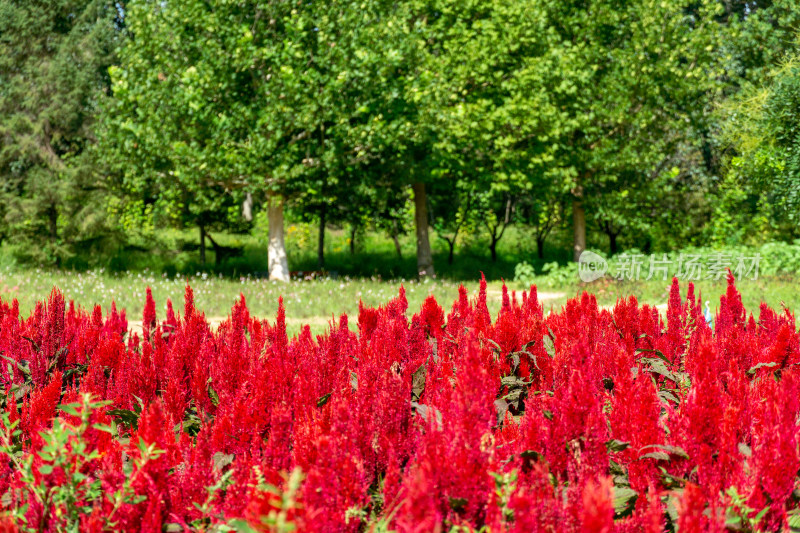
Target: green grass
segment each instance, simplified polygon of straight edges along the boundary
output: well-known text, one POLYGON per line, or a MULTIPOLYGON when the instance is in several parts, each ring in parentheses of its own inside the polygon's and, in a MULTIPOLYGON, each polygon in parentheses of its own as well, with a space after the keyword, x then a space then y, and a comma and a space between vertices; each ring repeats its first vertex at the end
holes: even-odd
MULTIPOLYGON (((0 298, 7 301, 17 297, 23 313, 29 313, 37 301, 46 298, 53 286, 59 287, 68 299, 87 309, 98 303, 107 310, 113 300, 118 307, 126 309, 129 320, 133 322, 141 319, 146 287, 152 288, 159 316, 163 317, 167 298, 171 299, 177 310, 182 310, 184 289, 187 283, 193 287, 197 307, 215 321, 227 316, 236 299, 243 293, 253 316, 272 320, 277 310, 279 296, 283 296, 290 333, 296 333, 303 324, 309 324, 315 334, 324 332, 330 319, 346 312, 354 325, 357 316, 359 300, 370 306, 383 304, 396 296, 400 285, 404 285, 409 303, 409 315, 415 313, 429 294, 433 294, 447 312, 457 296, 458 282, 440 279, 421 282, 407 279, 355 278, 346 277, 308 281, 296 281, 286 284, 245 276, 234 279, 205 274, 186 276, 170 276, 148 272, 110 273, 98 270, 81 272, 5 267, 0 270, 0 298)), ((667 303, 669 281, 618 282, 598 281, 590 284, 575 283, 554 287, 539 283, 545 309, 561 307, 567 299, 585 290, 596 294, 600 305, 611 306, 620 298, 633 294, 643 303, 662 305, 667 303)), ((800 307, 800 295, 797 278, 784 276, 739 281, 738 286, 748 311, 757 312, 761 300, 778 310, 783 305, 795 313, 800 307)), ((719 306, 719 296, 725 292, 725 280, 700 282, 696 284, 704 300, 711 300, 712 310, 719 306)), ((500 306, 501 282, 489 282, 489 308, 495 314, 500 306)), ((464 283, 472 296, 477 293, 478 275, 470 282, 464 283)), ((524 288, 511 282, 509 288, 516 291, 524 288)), ((681 294, 685 295, 686 286, 683 282, 681 294)))
MULTIPOLYGON (((145 272, 135 273, 109 273, 102 271, 75 272, 38 269, 24 270, 7 268, 0 271, 0 298, 7 301, 17 297, 22 313, 30 313, 37 301, 46 297, 54 286, 61 289, 66 298, 85 308, 99 304, 107 310, 114 301, 118 308, 126 308, 129 321, 141 320, 146 287, 151 287, 161 318, 169 297, 177 310, 182 310, 184 290, 187 283, 192 286, 196 306, 211 319, 225 317, 240 294, 245 296, 249 309, 254 316, 271 319, 275 316, 278 306, 278 297, 283 296, 291 332, 297 332, 303 323, 309 323, 315 333, 321 333, 329 320, 344 313, 356 320, 359 301, 371 306, 382 304, 397 296, 401 283, 405 286, 410 312, 417 312, 427 295, 432 294, 448 309, 457 296, 458 283, 444 280, 419 281, 398 279, 389 282, 376 279, 357 279, 349 278, 294 281, 286 284, 247 276, 235 279, 203 274, 192 276, 169 276, 145 272)), ((495 311, 499 308, 498 288, 493 283, 491 308, 495 311)), ((470 290, 477 290, 477 281, 467 285, 470 290)))
MULTIPOLYGON (((546 261, 536 259, 533 241, 523 228, 511 227, 498 247, 498 261, 490 261, 483 235, 466 235, 460 244, 454 265, 448 265, 446 243, 432 234, 437 280, 416 281, 415 243, 411 234, 401 237, 402 257, 398 257, 391 241, 383 235, 372 231, 357 237, 355 254, 350 253, 349 233, 343 229, 328 229, 326 243, 326 268, 331 278, 282 284, 264 279, 267 261, 265 248, 256 228, 251 234, 212 234, 221 245, 240 248, 243 253, 214 268, 214 254, 209 247, 206 269, 200 265, 196 232, 167 229, 154 236, 142 236, 93 262, 85 259, 75 263, 76 270, 33 268, 16 265, 12 256, 0 248, 0 299, 18 298, 24 313, 31 312, 37 300, 45 299, 53 286, 59 287, 67 297, 86 309, 98 303, 107 310, 112 301, 127 311, 130 322, 140 320, 147 286, 152 288, 161 317, 168 297, 179 311, 182 307, 185 284, 193 286, 197 307, 215 321, 227 316, 235 300, 243 293, 253 316, 270 319, 276 315, 278 297, 283 295, 291 334, 297 332, 303 323, 309 323, 315 333, 323 333, 329 320, 346 312, 355 323, 359 300, 370 306, 382 304, 396 296, 401 283, 406 287, 410 315, 419 309, 425 297, 432 293, 447 311, 457 296, 458 284, 463 283, 474 295, 482 271, 489 281, 489 308, 494 313, 499 309, 502 279, 508 280, 511 290, 527 288, 513 282, 515 264, 525 260, 541 273, 544 262, 569 260, 569 235, 556 232, 550 240, 546 261)), ((585 290, 596 294, 601 306, 611 306, 620 298, 634 294, 642 303, 663 306, 667 300, 669 281, 623 282, 604 280, 582 285, 576 275, 562 270, 562 276, 535 277, 545 308, 562 306, 567 299, 585 290)), ((784 305, 795 313, 800 307, 799 274, 740 280, 738 284, 746 308, 756 313, 762 300, 777 310, 784 305)), ((291 270, 317 270, 315 227, 305 224, 288 224, 286 240, 291 270)), ((720 295, 725 292, 725 280, 696 282, 703 299, 718 307, 720 295)), ((686 283, 682 283, 682 295, 686 293, 686 283)))
MULTIPOLYGON (((800 291, 797 290, 799 279, 795 276, 779 276, 777 277, 761 277, 757 280, 743 279, 737 281, 736 287, 742 295, 743 304, 748 311, 757 314, 760 303, 764 302, 778 311, 784 306, 794 313, 800 310, 800 291)), ((601 305, 612 305, 617 299, 631 294, 636 295, 640 302, 654 305, 667 303, 669 282, 652 281, 598 282, 582 285, 583 289, 596 294, 601 305)), ((727 284, 726 280, 703 280, 695 283, 695 293, 703 296, 703 302, 710 301, 712 311, 719 306, 719 298, 726 290, 727 284)), ((682 296, 684 298, 689 283, 681 282, 682 296)), ((565 287, 568 291, 571 287, 565 287)))

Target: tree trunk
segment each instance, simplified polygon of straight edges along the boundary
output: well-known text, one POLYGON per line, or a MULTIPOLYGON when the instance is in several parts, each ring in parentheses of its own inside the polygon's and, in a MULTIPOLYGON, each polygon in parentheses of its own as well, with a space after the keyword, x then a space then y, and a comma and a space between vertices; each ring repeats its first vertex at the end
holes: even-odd
POLYGON ((573 258, 576 263, 586 247, 586 224, 582 190, 580 186, 574 194, 573 201, 573 227, 574 231, 573 252, 573 258))
POLYGON ((252 212, 253 206, 253 198, 251 193, 247 192, 244 200, 242 204, 242 216, 245 221, 249 222, 253 220, 252 212))
POLYGON ((544 259, 544 242, 545 244, 544 238, 538 237, 536 238, 537 250, 537 255, 539 259, 544 259))
POLYGON ((324 267, 325 263, 324 251, 325 235, 326 211, 326 204, 323 204, 320 209, 320 215, 318 235, 318 256, 317 260, 318 268, 321 269, 324 267))
POLYGON ((215 257, 215 267, 219 268, 221 266, 224 256, 223 247, 218 244, 213 238, 210 233, 205 233, 205 238, 207 238, 211 244, 214 251, 215 257))
POLYGON ((395 219, 392 225, 392 231, 391 235, 398 258, 398 259, 402 259, 402 251, 401 246, 399 240, 398 233, 399 233, 397 225, 397 220, 395 219))
POLYGON ((490 241, 489 250, 490 248, 491 258, 492 262, 496 262, 497 258, 497 245, 498 241, 493 238, 492 239, 491 243, 490 241))
POLYGON ((449 249, 448 262, 449 265, 453 265, 454 261, 454 257, 455 239, 453 239, 453 241, 448 240, 449 249))
POLYGON ((617 234, 612 232, 608 232, 609 242, 609 247, 610 255, 613 255, 612 256, 616 254, 618 250, 617 239, 617 234))
POLYGON ((282 197, 273 196, 268 199, 268 257, 269 279, 287 282, 289 281, 289 271, 284 239, 284 212, 283 214, 284 201, 282 197))
POLYGON ((49 205, 46 211, 48 222, 48 229, 50 238, 53 242, 57 241, 58 237, 58 209, 54 203, 49 205))
POLYGON ((199 224, 200 242, 200 249, 199 247, 200 255, 200 259, 202 267, 205 268, 206 266, 206 251, 205 242, 206 238, 205 227, 203 224, 199 224))
POLYGON ((357 227, 355 224, 351 224, 350 241, 350 255, 353 256, 355 255, 355 242, 357 231, 357 227))
POLYGON ((428 214, 425 184, 419 182, 412 185, 414 195, 415 213, 415 219, 417 246, 417 255, 418 273, 420 277, 435 276, 431 246, 429 241, 428 228, 428 214))

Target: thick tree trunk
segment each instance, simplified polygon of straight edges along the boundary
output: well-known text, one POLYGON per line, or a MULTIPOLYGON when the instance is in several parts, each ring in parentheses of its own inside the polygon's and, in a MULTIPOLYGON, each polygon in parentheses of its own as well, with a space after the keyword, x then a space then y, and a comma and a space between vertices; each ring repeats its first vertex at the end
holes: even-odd
POLYGON ((320 215, 318 235, 318 256, 317 260, 318 268, 321 269, 324 267, 325 263, 324 251, 325 235, 326 213, 326 209, 327 205, 323 204, 320 209, 320 215))
POLYGON ((580 256, 586 247, 586 224, 582 190, 580 188, 574 193, 573 200, 573 227, 574 231, 573 250, 573 257, 576 262, 579 260, 580 256))
POLYGON ((431 276, 435 276, 431 247, 428 232, 428 214, 426 192, 424 183, 415 183, 412 187, 414 195, 416 236, 417 242, 417 255, 418 273, 420 277, 431 276))
POLYGON ((206 248, 205 243, 206 237, 205 226, 202 224, 199 225, 200 243, 200 258, 202 267, 205 268, 206 266, 206 248))
POLYGON ((448 241, 449 249, 448 260, 448 264, 451 265, 454 263, 454 257, 455 239, 452 240, 454 241, 448 241))
POLYGON ((544 238, 537 237, 536 239, 537 249, 537 255, 539 259, 543 259, 544 257, 544 242, 545 244, 544 238))
POLYGON ((284 199, 273 195, 268 202, 268 257, 269 279, 287 282, 289 281, 289 271, 284 239, 284 215, 283 211, 284 203, 284 199))

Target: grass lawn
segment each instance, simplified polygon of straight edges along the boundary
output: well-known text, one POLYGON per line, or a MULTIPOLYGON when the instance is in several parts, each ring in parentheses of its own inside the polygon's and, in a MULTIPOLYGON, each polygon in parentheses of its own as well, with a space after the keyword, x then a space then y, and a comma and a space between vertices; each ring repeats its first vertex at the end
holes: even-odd
MULTIPOLYGON (((405 287, 411 313, 416 312, 425 298, 432 293, 447 311, 457 296, 459 282, 447 280, 430 280, 422 282, 407 279, 385 280, 377 278, 348 278, 296 281, 284 284, 253 277, 227 278, 205 274, 190 276, 170 276, 145 272, 131 273, 108 273, 100 270, 79 272, 13 268, 0 269, 0 297, 4 300, 18 299, 23 313, 30 313, 37 300, 45 298, 53 286, 59 287, 66 297, 87 308, 99 303, 106 310, 112 301, 126 310, 133 327, 141 316, 147 286, 151 287, 161 317, 168 298, 172 300, 177 310, 182 309, 184 288, 187 283, 193 287, 196 304, 214 323, 226 316, 236 298, 244 294, 252 314, 269 319, 275 316, 279 295, 284 297, 290 333, 298 332, 302 324, 309 324, 315 333, 323 333, 330 318, 346 313, 355 321, 359 300, 368 305, 379 305, 396 296, 401 282, 405 287)), ((662 305, 666 303, 669 282, 659 281, 622 282, 601 280, 588 284, 575 283, 550 288, 543 277, 538 289, 545 308, 560 307, 567 299, 585 290, 596 294, 600 305, 611 306, 619 298, 633 294, 643 303, 662 305)), ((797 289, 798 279, 794 277, 762 278, 755 280, 742 280, 738 283, 746 308, 756 312, 761 301, 779 309, 784 305, 795 313, 800 307, 800 293, 797 289)), ((725 290, 725 280, 696 282, 704 300, 710 300, 712 309, 718 306, 720 296, 725 290)), ((496 313, 500 305, 502 282, 492 280, 489 284, 489 310, 496 313)), ((478 290, 478 273, 475 280, 464 284, 472 295, 478 290)), ((523 287, 510 283, 509 288, 519 290, 523 287)), ((685 295, 686 283, 681 285, 685 295)))

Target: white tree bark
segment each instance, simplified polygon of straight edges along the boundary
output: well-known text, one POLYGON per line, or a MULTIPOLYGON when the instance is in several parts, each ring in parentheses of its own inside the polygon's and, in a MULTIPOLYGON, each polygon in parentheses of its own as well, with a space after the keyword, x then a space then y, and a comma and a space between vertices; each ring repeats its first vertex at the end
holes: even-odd
POLYGON ((284 199, 273 195, 268 202, 268 221, 269 225, 268 234, 268 257, 269 279, 287 282, 289 281, 289 271, 284 239, 284 215, 283 211, 284 203, 284 199))
POLYGON ((432 253, 428 232, 428 216, 426 192, 424 183, 414 183, 412 187, 414 193, 415 215, 415 220, 417 243, 417 253, 418 273, 420 277, 435 277, 432 253))
POLYGON ((244 200, 242 204, 242 216, 245 221, 249 222, 253 220, 252 212, 253 206, 254 201, 251 193, 247 192, 244 200))

